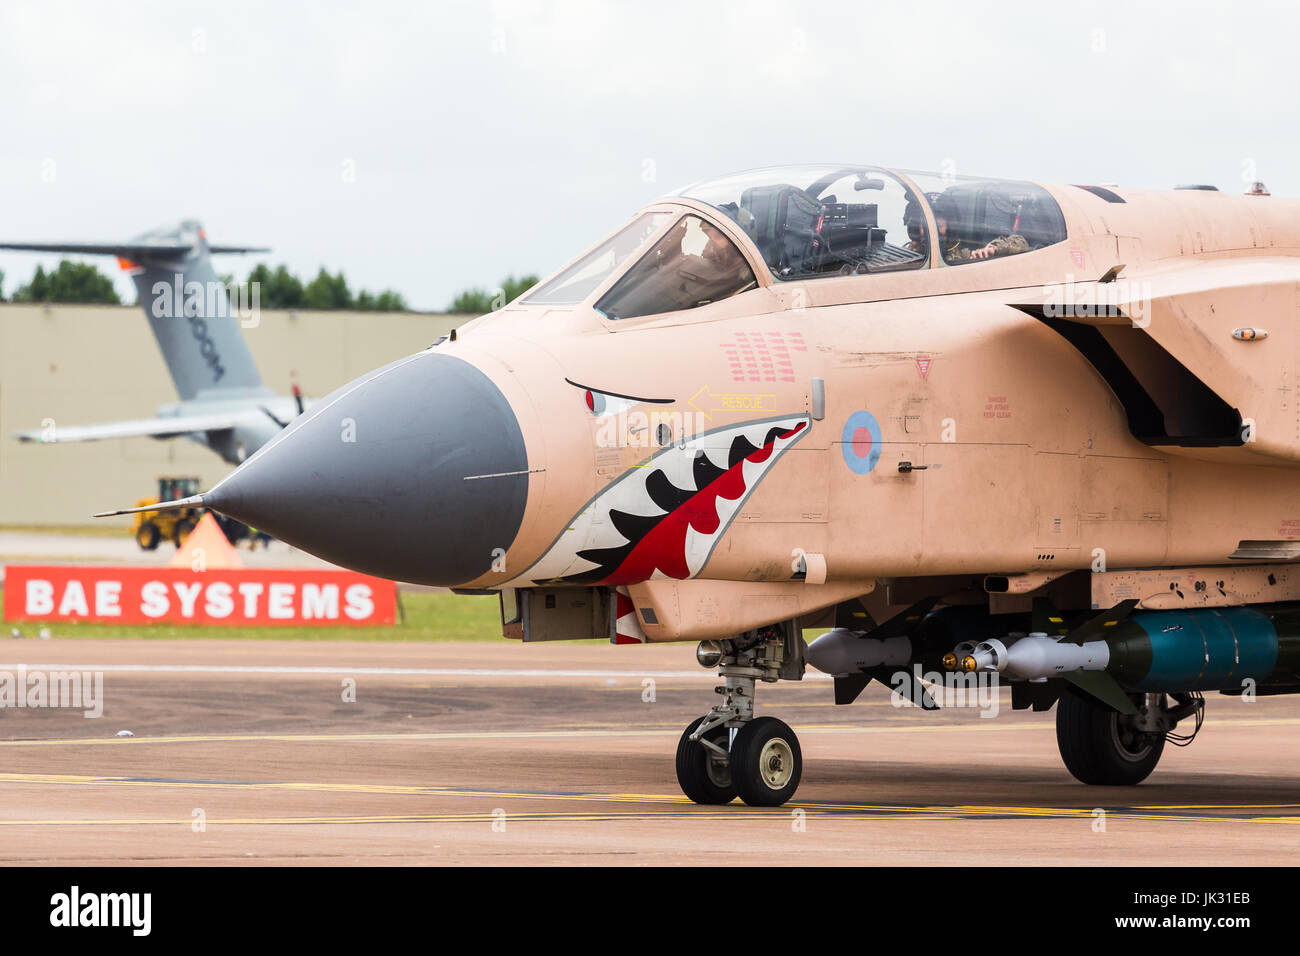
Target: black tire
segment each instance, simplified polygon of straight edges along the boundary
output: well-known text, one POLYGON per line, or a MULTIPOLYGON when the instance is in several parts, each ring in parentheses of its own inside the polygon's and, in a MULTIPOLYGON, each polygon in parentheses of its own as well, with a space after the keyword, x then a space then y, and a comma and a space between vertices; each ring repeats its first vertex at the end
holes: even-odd
MULTIPOLYGON (((706 718, 700 717, 693 721, 686 729, 679 740, 676 756, 676 771, 679 784, 684 794, 695 803, 713 805, 730 803, 735 797, 736 792, 731 783, 731 775, 728 766, 719 767, 716 762, 710 759, 712 752, 700 742, 690 740, 690 736, 706 718)), ((725 748, 729 731, 724 725, 707 732, 705 737, 725 748)))
POLYGON ((185 538, 194 530, 195 522, 187 519, 176 522, 174 526, 172 540, 176 547, 180 548, 185 538))
POLYGON ((738 731, 730 751, 732 782, 740 798, 750 806, 780 806, 792 798, 800 782, 802 770, 801 750, 795 732, 782 721, 772 717, 760 717, 749 722, 738 731))
POLYGON ((160 530, 153 522, 147 521, 141 524, 136 532, 136 539, 138 544, 143 550, 151 551, 157 548, 161 538, 160 530))
POLYGON ((1057 706, 1056 721, 1058 747, 1065 766, 1076 779, 1088 785, 1129 786, 1139 784, 1154 770, 1164 749, 1164 734, 1144 734, 1132 729, 1131 720, 1090 697, 1072 689, 1061 695, 1057 706))

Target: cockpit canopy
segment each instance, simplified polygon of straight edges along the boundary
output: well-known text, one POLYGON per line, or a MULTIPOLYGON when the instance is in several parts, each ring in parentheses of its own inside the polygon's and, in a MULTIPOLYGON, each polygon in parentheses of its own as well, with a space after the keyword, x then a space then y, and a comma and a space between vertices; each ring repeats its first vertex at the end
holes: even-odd
POLYGON ((734 220, 753 239, 773 275, 779 279, 801 279, 829 275, 867 274, 924 268, 932 257, 948 266, 1038 249, 1066 239, 1065 222, 1058 205, 1045 189, 1028 182, 901 172, 866 166, 766 168, 699 183, 682 190, 681 195, 710 204, 734 220), (922 208, 929 207, 940 235, 935 249, 922 208))
MULTIPOLYGON (((750 238, 773 277, 779 280, 802 280, 827 276, 864 275, 950 266, 1033 251, 1067 238, 1062 211, 1047 190, 1028 182, 893 171, 870 166, 772 167, 694 184, 674 195, 709 205, 734 222, 750 238)), ((725 231, 702 215, 678 207, 678 211, 646 211, 564 270, 530 291, 523 300, 527 305, 576 306, 604 287, 593 307, 608 319, 623 319, 692 309, 742 293, 760 284, 748 260, 725 231)))

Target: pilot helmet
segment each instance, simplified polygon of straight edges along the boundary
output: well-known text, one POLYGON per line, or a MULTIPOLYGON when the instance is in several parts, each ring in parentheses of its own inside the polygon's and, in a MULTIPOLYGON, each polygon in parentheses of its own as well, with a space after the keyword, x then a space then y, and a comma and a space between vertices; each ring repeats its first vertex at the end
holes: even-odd
POLYGON ((904 213, 904 222, 908 236, 914 242, 920 242, 924 240, 926 223, 921 202, 916 197, 908 197, 904 213))
POLYGON ((936 220, 944 219, 949 227, 954 226, 959 217, 959 210, 956 202, 949 194, 943 193, 932 199, 932 210, 936 220))

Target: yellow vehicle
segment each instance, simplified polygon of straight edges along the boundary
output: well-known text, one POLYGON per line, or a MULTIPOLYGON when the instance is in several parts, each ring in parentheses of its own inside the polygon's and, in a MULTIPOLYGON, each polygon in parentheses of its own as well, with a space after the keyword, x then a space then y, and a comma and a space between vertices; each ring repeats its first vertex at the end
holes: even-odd
MULTIPOLYGON (((133 532, 137 542, 143 550, 155 550, 162 539, 171 540, 178 548, 183 540, 196 525, 203 512, 200 506, 170 511, 145 511, 134 515, 133 532)), ((199 477, 160 477, 157 497, 139 499, 135 506, 140 507, 194 495, 199 492, 199 477)))

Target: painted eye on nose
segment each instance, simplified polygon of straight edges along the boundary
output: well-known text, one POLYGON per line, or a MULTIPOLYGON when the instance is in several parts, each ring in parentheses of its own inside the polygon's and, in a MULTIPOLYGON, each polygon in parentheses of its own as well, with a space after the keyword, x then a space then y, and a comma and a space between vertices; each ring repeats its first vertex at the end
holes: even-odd
POLYGON ((639 400, 621 397, 593 390, 587 390, 586 400, 589 411, 597 418, 604 418, 610 416, 625 414, 640 403, 639 400))
POLYGON ((646 398, 601 391, 578 383, 566 378, 566 382, 581 390, 586 407, 591 414, 598 418, 621 414, 642 403, 657 404, 672 404, 673 398, 646 398))
POLYGON ((591 389, 585 389, 584 397, 586 405, 591 414, 598 418, 625 413, 639 403, 638 400, 617 396, 591 389))

